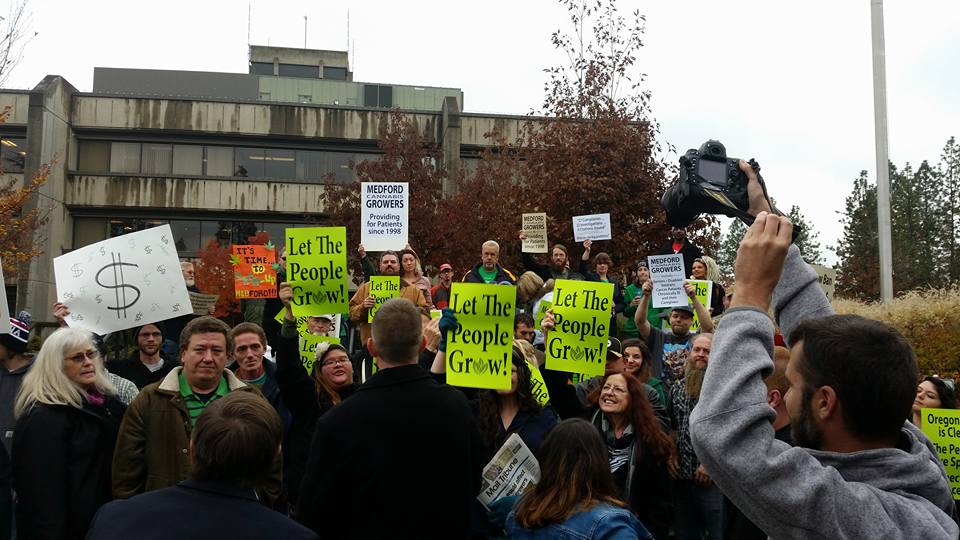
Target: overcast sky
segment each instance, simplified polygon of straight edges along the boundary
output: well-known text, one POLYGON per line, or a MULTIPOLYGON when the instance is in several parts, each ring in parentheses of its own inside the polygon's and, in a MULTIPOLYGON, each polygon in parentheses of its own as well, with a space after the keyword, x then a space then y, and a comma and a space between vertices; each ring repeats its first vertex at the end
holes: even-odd
MULTIPOLYGON (((819 231, 822 244, 835 244, 842 231, 839 214, 854 179, 863 168, 875 179, 870 0, 810 0, 803 2, 728 0, 724 2, 673 0, 652 2, 620 1, 623 13, 638 9, 647 16, 647 34, 638 64, 653 95, 653 113, 662 126, 662 138, 682 152, 710 138, 722 140, 731 156, 758 159, 771 192, 784 208, 797 203, 819 231)), ((358 81, 457 87, 463 90, 466 111, 523 114, 541 106, 545 68, 563 61, 548 42, 551 31, 568 28, 566 13, 558 3, 549 0, 465 2, 421 1, 353 1, 334 6, 332 2, 261 0, 251 2, 251 43, 302 48, 307 15, 307 47, 343 50, 347 45, 347 10, 349 6, 354 78, 358 81)), ((247 2, 167 0, 163 2, 31 0, 32 29, 38 32, 6 86, 31 89, 47 74, 60 74, 81 91, 91 91, 94 66, 247 72, 248 10, 247 2)), ((949 136, 960 135, 960 31, 960 2, 953 0, 886 0, 885 7, 890 157, 897 164, 936 161, 949 136)))

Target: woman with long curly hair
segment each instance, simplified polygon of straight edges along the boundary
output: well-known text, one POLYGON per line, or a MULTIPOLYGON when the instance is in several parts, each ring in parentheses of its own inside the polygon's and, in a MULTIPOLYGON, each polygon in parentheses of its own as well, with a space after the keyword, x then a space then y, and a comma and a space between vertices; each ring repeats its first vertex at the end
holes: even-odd
POLYGON ((292 506, 296 503, 299 493, 299 480, 303 477, 316 422, 322 415, 352 394, 358 386, 353 379, 353 366, 345 348, 341 345, 322 342, 317 346, 312 372, 308 371, 301 361, 299 351, 299 338, 290 305, 292 291, 288 283, 281 283, 279 290, 279 296, 285 307, 285 319, 278 340, 276 378, 284 402, 291 414, 291 422, 284 448, 284 456, 286 464, 286 477, 292 480, 288 484, 288 498, 292 506))
POLYGON ((669 490, 670 484, 669 468, 674 461, 676 452, 674 444, 660 426, 640 381, 633 376, 625 373, 614 373, 606 376, 600 388, 592 393, 588 399, 596 408, 590 418, 591 422, 600 433, 606 445, 610 468, 620 497, 627 502, 655 538, 667 537, 671 518, 669 490))
POLYGON ((552 538, 631 539, 650 539, 650 534, 630 511, 622 500, 609 469, 607 451, 599 434, 589 423, 581 419, 567 419, 557 425, 544 442, 540 464, 542 480, 524 494, 508 518, 506 529, 508 536, 515 539, 552 538))

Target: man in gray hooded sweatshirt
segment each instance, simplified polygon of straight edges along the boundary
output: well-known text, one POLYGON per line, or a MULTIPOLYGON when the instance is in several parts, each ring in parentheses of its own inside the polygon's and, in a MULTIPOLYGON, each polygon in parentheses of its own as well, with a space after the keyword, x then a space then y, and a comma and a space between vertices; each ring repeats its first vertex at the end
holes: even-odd
POLYGON ((773 214, 752 169, 740 162, 749 179, 751 213, 758 217, 743 238, 735 266, 737 289, 720 331, 716 334, 701 399, 690 420, 692 443, 707 472, 743 513, 772 538, 958 538, 960 531, 954 517, 954 502, 944 469, 928 439, 908 422, 917 376, 916 360, 908 342, 893 327, 857 316, 836 316, 819 287, 815 272, 801 260, 799 250, 791 244, 792 224, 785 218, 773 214), (784 335, 790 337, 791 355, 786 374, 792 385, 785 398, 796 448, 775 439, 771 421, 776 413, 768 406, 763 378, 772 368, 773 326, 767 316, 770 299, 784 335))

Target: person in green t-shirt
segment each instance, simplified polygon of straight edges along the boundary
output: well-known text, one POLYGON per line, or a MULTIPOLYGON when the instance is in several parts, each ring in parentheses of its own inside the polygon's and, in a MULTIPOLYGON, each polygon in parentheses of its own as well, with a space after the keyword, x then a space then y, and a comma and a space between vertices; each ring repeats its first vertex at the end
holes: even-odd
POLYGON ((508 283, 512 285, 516 284, 516 277, 510 272, 498 264, 500 248, 498 243, 492 240, 488 240, 482 244, 481 259, 481 263, 477 265, 464 275, 462 281, 469 283, 491 283, 495 284, 508 283))
MULTIPOLYGON (((639 332, 634 319, 636 311, 641 302, 643 295, 642 284, 650 279, 650 275, 646 260, 642 260, 637 264, 636 277, 635 282, 627 286, 625 290, 624 297, 625 306, 624 313, 627 319, 624 328, 624 338, 639 338, 639 332)), ((662 308, 654 308, 651 301, 647 314, 647 319, 654 327, 659 328, 661 323, 661 318, 662 308)))

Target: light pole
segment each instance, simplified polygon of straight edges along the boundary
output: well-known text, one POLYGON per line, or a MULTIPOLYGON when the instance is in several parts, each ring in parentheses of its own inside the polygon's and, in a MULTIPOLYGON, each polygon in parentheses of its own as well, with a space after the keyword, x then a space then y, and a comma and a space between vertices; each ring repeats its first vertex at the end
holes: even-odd
POLYGON ((881 299, 885 304, 893 299, 891 232, 889 167, 886 89, 883 0, 871 0, 871 16, 875 133, 877 188, 877 203, 881 299))

